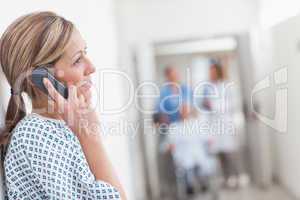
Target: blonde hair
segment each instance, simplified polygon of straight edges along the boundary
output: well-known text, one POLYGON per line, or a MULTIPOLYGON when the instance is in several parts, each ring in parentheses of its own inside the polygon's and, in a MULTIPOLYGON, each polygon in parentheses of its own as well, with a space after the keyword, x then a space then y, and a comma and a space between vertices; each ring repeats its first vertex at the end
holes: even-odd
POLYGON ((71 22, 52 12, 34 12, 21 17, 14 21, 6 30, 3 34, 0 40, 0 64, 10 86, 16 94, 11 94, 5 118, 5 128, 0 137, 0 144, 6 145, 9 141, 11 132, 16 125, 26 114, 25 106, 23 98, 21 94, 23 92, 27 93, 30 98, 34 99, 39 96, 39 91, 34 88, 29 79, 26 77, 19 82, 20 77, 26 73, 30 72, 35 68, 41 65, 54 63, 61 57, 67 45, 74 30, 74 26, 71 22))

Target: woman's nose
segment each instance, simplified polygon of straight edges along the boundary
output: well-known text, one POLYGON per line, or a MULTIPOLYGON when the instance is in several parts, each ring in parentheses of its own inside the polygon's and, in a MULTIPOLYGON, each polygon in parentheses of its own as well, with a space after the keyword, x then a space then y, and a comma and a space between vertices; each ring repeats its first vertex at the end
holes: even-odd
POLYGON ((86 71, 86 75, 87 75, 91 74, 95 72, 95 68, 91 61, 87 58, 87 63, 85 73, 86 71))

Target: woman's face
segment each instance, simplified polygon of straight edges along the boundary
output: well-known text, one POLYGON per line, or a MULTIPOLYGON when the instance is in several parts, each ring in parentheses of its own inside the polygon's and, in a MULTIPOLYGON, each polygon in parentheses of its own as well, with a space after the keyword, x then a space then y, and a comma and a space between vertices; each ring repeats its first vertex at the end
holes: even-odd
POLYGON ((54 73, 56 78, 60 81, 68 85, 70 84, 78 86, 78 94, 86 94, 84 95, 90 94, 91 83, 91 79, 90 75, 95 72, 95 68, 87 56, 86 51, 87 47, 85 42, 80 34, 78 30, 75 30, 71 37, 69 44, 68 44, 64 53, 60 59, 55 63, 54 68, 54 73))

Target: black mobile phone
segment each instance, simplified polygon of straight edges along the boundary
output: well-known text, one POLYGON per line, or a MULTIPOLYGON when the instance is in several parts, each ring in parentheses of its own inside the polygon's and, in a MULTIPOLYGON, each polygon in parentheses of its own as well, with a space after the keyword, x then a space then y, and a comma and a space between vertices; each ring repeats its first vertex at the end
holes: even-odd
POLYGON ((49 96, 47 88, 45 87, 43 82, 43 78, 48 78, 49 80, 57 91, 66 99, 68 98, 68 88, 62 83, 55 78, 53 74, 49 71, 48 66, 40 66, 38 67, 32 71, 31 78, 32 82, 41 90, 46 94, 49 96))

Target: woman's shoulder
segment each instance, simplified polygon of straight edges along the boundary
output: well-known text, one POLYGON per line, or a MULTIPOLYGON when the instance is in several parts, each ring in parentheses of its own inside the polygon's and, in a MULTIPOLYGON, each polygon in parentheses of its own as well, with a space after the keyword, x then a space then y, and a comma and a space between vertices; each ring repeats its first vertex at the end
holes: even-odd
POLYGON ((67 137, 72 134, 64 122, 64 121, 44 117, 34 113, 32 113, 25 116, 16 126, 12 131, 12 135, 11 142, 18 144, 42 142, 44 143, 53 141, 56 142, 63 140, 67 137))
POLYGON ((19 122, 13 130, 13 133, 24 132, 34 132, 37 130, 44 130, 49 131, 64 126, 64 122, 60 120, 52 119, 44 117, 38 114, 32 113, 31 113, 27 115, 21 120, 19 122))
POLYGON ((11 138, 8 147, 7 145, 5 160, 8 161, 14 158, 14 157, 18 152, 22 152, 27 155, 29 160, 33 160, 38 156, 46 154, 51 157, 57 154, 61 155, 64 154, 68 154, 76 151, 80 148, 76 141, 76 137, 65 124, 65 123, 61 121, 43 117, 36 114, 29 114, 22 119, 16 126, 13 130, 11 138))

